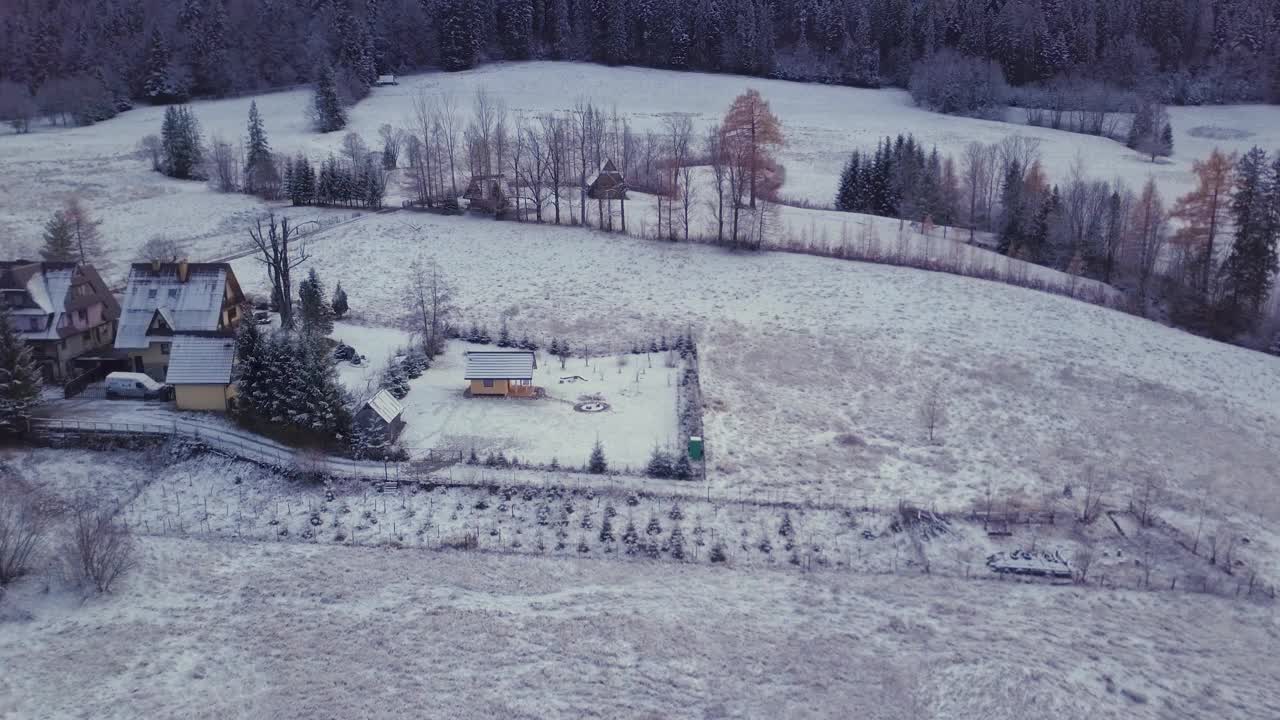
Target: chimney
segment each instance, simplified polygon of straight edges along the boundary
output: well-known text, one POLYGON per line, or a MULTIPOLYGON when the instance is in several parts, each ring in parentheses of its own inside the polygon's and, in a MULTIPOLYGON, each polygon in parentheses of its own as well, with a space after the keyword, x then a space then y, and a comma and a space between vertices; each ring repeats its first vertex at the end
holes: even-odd
POLYGON ((179 282, 183 283, 187 282, 189 274, 188 259, 183 257, 178 263, 178 268, 177 273, 179 282))

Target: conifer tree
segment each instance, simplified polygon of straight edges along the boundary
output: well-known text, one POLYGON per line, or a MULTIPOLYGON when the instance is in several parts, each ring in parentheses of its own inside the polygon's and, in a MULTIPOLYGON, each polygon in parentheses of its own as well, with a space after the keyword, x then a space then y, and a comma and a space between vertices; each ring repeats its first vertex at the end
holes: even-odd
POLYGON ((236 418, 251 426, 257 422, 260 416, 256 402, 260 399, 268 362, 266 340, 256 322, 246 321, 240 323, 237 330, 235 355, 236 359, 234 380, 237 390, 236 418))
POLYGON ((42 379, 31 350, 14 328, 7 305, 0 304, 0 433, 18 431, 24 431, 31 412, 39 403, 42 379))
POLYGON ((252 194, 260 191, 270 175, 276 174, 264 125, 255 100, 251 102, 247 125, 248 137, 246 147, 245 170, 245 190, 252 194))
POLYGON ((333 331, 334 311, 333 307, 327 298, 327 294, 316 270, 312 268, 307 277, 299 285, 300 314, 303 332, 308 335, 322 337, 329 335, 333 331))
POLYGON ((326 65, 317 76, 314 87, 313 104, 316 129, 320 132, 324 133, 336 131, 345 127, 347 121, 346 114, 338 95, 335 75, 331 66, 326 65))
POLYGON ((72 226, 63 210, 56 210, 44 226, 43 243, 40 253, 45 262, 74 262, 76 255, 72 226))
POLYGON ((339 282, 336 286, 333 294, 332 307, 335 318, 342 318, 349 310, 347 294, 339 282))
POLYGON ((608 469, 606 458, 601 442, 597 439, 593 447, 588 463, 588 471, 593 474, 605 474, 608 469))
POLYGON ((1235 189, 1230 203, 1236 232, 1232 249, 1223 267, 1224 313, 1233 330, 1244 330, 1253 323, 1261 306, 1269 296, 1277 268, 1277 236, 1280 232, 1280 221, 1276 204, 1280 197, 1276 184, 1280 179, 1280 162, 1269 168, 1267 154, 1255 146, 1242 156, 1237 166, 1235 189))
POLYGON ((164 174, 179 179, 190 179, 198 177, 203 160, 203 145, 198 122, 187 106, 172 106, 166 109, 161 134, 161 169, 164 174))

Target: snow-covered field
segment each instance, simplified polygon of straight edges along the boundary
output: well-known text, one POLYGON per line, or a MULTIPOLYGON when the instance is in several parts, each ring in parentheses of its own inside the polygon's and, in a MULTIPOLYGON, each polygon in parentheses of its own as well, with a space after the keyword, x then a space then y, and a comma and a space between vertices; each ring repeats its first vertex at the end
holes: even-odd
MULTIPOLYGON (((504 99, 514 116, 570 110, 580 98, 628 117, 636 131, 657 130, 670 113, 692 113, 698 131, 719 120, 734 97, 748 87, 759 88, 784 124, 789 143, 779 156, 787 170, 786 196, 823 204, 831 202, 839 172, 850 150, 872 148, 881 137, 911 131, 926 144, 956 156, 969 141, 996 142, 1013 132, 1040 138, 1042 159, 1051 177, 1063 177, 1078 157, 1096 177, 1122 177, 1134 185, 1153 174, 1170 197, 1191 187, 1190 165, 1216 145, 1235 152, 1256 144, 1269 148, 1280 145, 1280 109, 1266 106, 1171 108, 1170 113, 1175 133, 1175 155, 1170 161, 1154 165, 1115 142, 1076 134, 998 122, 943 116, 915 108, 906 93, 633 68, 611 68, 582 64, 534 62, 492 65, 461 73, 435 73, 403 77, 398 86, 375 88, 371 96, 351 109, 349 129, 374 144, 380 124, 411 125, 413 98, 421 91, 452 94, 466 118, 475 89, 482 87, 504 99)), ((40 127, 29 135, 0 134, 0 193, 9 212, 0 217, 1 256, 30 252, 38 244, 41 226, 67 193, 81 193, 92 211, 104 220, 103 235, 119 271, 151 235, 164 233, 184 243, 195 259, 215 257, 244 242, 244 226, 267 206, 248 197, 213 193, 204 184, 172 181, 153 173, 135 151, 142 136, 159 133, 163 107, 141 107, 93 127, 68 129, 40 127)), ((302 89, 258 96, 191 103, 206 135, 236 142, 244 135, 249 101, 258 100, 274 151, 286 153, 304 152, 318 159, 338 150, 343 132, 320 135, 310 131, 305 114, 311 91, 302 89)), ((321 217, 339 211, 296 211, 300 218, 321 217)))
POLYGON ((1203 596, 1063 589, 900 576, 871 576, 662 564, 579 561, 480 554, 148 538, 141 543, 141 565, 114 595, 87 600, 62 590, 56 577, 31 577, 17 588, 6 612, 29 619, 1 624, 0 715, 16 717, 352 717, 409 718, 754 717, 981 718, 1003 719, 1221 717, 1262 720, 1280 714, 1273 649, 1280 638, 1270 609, 1203 596))
MULTIPOLYGON (((398 213, 336 229, 312 245, 312 264, 329 284, 340 280, 350 294, 353 322, 384 326, 402 321, 403 269, 416 257, 434 256, 456 287, 461 320, 496 327, 502 318, 546 344, 553 335, 610 355, 652 337, 692 329, 699 339, 712 486, 751 493, 893 505, 899 498, 946 508, 964 507, 987 489, 1031 502, 1080 482, 1088 465, 1111 483, 1110 502, 1124 506, 1136 480, 1153 474, 1172 489, 1167 505, 1188 512, 1203 491, 1223 518, 1271 522, 1280 519, 1280 506, 1268 480, 1280 451, 1280 366, 1269 356, 1208 341, 1140 319, 1048 294, 955 276, 781 253, 733 254, 712 247, 657 243, 588 231, 398 213), (950 420, 929 444, 916 414, 929 382, 941 382, 950 420), (519 258, 495 272, 492 257, 519 258)), ((265 282, 258 264, 247 258, 234 265, 246 288, 261 291, 265 282)))
MULTIPOLYGON (((204 455, 177 460, 163 452, 0 451, 0 489, 34 488, 48 509, 91 492, 102 502, 121 501, 121 515, 139 532, 140 564, 110 595, 85 598, 68 585, 51 551, 0 599, 0 715, 7 717, 268 717, 310 715, 369 717, 843 717, 928 718, 1195 717, 1272 718, 1279 710, 1277 670, 1268 657, 1280 636, 1271 605, 1185 592, 1139 592, 962 579, 937 559, 932 577, 908 562, 909 546, 860 514, 823 520, 820 512, 791 512, 804 546, 821 526, 843 527, 849 541, 899 548, 898 564, 850 574, 839 553, 808 571, 750 548, 730 553, 728 565, 709 565, 692 529, 702 522, 731 528, 746 520, 751 540, 774 529, 778 508, 753 517, 749 505, 728 504, 713 514, 697 503, 682 503, 691 556, 681 563, 670 556, 671 504, 661 505, 662 545, 657 559, 604 552, 592 537, 590 552, 577 553, 578 523, 573 523, 566 553, 552 548, 558 536, 548 527, 546 552, 512 546, 510 555, 491 550, 518 537, 515 519, 548 499, 440 488, 403 497, 371 494, 358 485, 338 486, 329 502, 318 487, 287 481, 247 464, 204 455), (421 550, 413 533, 400 551, 389 547, 388 520, 404 529, 425 522, 500 531, 497 541, 483 532, 488 553, 421 550), (327 542, 335 527, 361 533, 356 544, 327 542), (246 537, 271 537, 269 541, 232 539, 233 521, 246 537), (304 521, 316 508, 326 520, 318 527, 304 521), (868 527, 890 539, 859 540, 868 527), (482 510, 453 503, 489 500, 482 510), (299 538, 298 529, 315 528, 315 539, 299 538), (382 547, 363 547, 377 532, 382 547), (277 525, 259 523, 274 512, 277 525)), ((610 497, 574 492, 560 498, 600 521, 610 497)), ((637 507, 617 502, 619 524, 631 512, 652 514, 661 499, 645 497, 637 507)))
MULTIPOLYGON (((416 458, 430 450, 448 456, 475 451, 482 460, 494 452, 529 463, 582 466, 599 438, 613 468, 642 469, 656 446, 668 451, 677 446, 676 386, 680 378, 679 368, 666 366, 666 355, 609 355, 585 361, 576 357, 561 368, 561 362, 541 352, 532 384, 545 390, 547 396, 537 399, 465 398, 465 351, 495 349, 454 340, 421 377, 409 380, 411 391, 402 401, 406 426, 399 442, 416 458), (607 411, 588 413, 574 411, 575 403, 598 399, 610 404, 607 411)), ((408 333, 387 328, 358 326, 339 322, 332 336, 356 348, 368 361, 361 367, 340 363, 340 379, 358 397, 371 397, 386 361, 410 342, 408 333)))

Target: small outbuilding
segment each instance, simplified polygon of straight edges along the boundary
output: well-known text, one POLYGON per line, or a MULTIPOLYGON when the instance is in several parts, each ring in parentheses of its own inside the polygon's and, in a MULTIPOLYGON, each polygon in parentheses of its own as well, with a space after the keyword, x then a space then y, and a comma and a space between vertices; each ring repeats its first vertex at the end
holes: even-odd
POLYGON ((354 417, 356 428, 370 434, 385 438, 385 443, 389 444, 395 442, 405 426, 403 418, 404 408, 389 391, 382 389, 364 404, 354 417))
POLYGON ((236 389, 231 380, 235 356, 235 338, 224 336, 175 335, 172 340, 166 382, 173 387, 176 407, 181 410, 192 410, 226 412, 230 407, 236 395, 236 389))
POLYGON ((627 183, 622 173, 611 160, 606 160, 596 177, 589 185, 587 194, 590 199, 597 200, 600 205, 600 217, 606 218, 607 228, 612 229, 613 225, 612 202, 617 199, 620 203, 622 232, 626 231, 625 216, 625 205, 627 189, 627 183), (604 211, 607 202, 609 212, 604 211))
POLYGON ((466 353, 465 378, 469 382, 468 395, 479 396, 534 397, 537 389, 532 385, 533 373, 537 366, 534 352, 526 350, 504 351, 474 351, 466 353))
POLYGON ((468 210, 491 213, 495 215, 501 215, 508 209, 511 192, 503 174, 493 174, 489 175, 479 175, 472 178, 462 197, 468 201, 468 210))
POLYGON ((382 74, 384 75, 379 75, 374 84, 377 86, 389 86, 398 85, 397 77, 393 74, 382 74))

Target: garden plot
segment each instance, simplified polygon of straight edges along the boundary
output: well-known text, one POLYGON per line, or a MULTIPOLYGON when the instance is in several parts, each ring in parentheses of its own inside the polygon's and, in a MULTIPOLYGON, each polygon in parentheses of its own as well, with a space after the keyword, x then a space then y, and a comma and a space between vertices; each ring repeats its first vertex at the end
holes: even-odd
MULTIPOLYGON (((411 391, 402 401, 406 426, 400 441, 413 457, 431 452, 469 456, 473 450, 482 462, 492 455, 531 464, 577 467, 585 464, 597 439, 602 445, 611 469, 641 471, 656 446, 668 452, 682 447, 676 410, 679 360, 665 353, 608 355, 589 359, 573 358, 564 364, 540 351, 532 384, 545 390, 545 396, 533 399, 464 396, 465 353, 470 350, 500 350, 494 346, 478 345, 454 340, 421 377, 409 381, 411 391), (577 405, 600 401, 608 407, 594 412, 583 412, 577 405)), ((332 336, 352 346, 366 358, 361 368, 340 362, 340 378, 357 396, 370 397, 387 360, 411 341, 408 333, 386 328, 368 328, 339 322, 332 336)))

